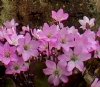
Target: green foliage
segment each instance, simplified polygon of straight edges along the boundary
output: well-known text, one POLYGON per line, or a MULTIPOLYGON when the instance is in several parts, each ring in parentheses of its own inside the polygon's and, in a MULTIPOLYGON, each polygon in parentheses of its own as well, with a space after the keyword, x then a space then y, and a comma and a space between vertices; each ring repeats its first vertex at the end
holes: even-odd
POLYGON ((1 12, 0 19, 0 24, 1 24, 6 21, 8 20, 12 20, 11 19, 16 17, 16 8, 17 10, 16 4, 16 0, 12 1, 14 0, 2 0, 2 6, 3 8, 1 12))
POLYGON ((6 82, 5 87, 16 87, 15 83, 14 82, 11 78, 7 78, 6 82))
POLYGON ((39 62, 35 64, 35 72, 36 76, 34 82, 36 87, 50 87, 49 83, 48 82, 47 77, 45 77, 45 75, 43 73, 43 68, 45 67, 43 63, 39 62))

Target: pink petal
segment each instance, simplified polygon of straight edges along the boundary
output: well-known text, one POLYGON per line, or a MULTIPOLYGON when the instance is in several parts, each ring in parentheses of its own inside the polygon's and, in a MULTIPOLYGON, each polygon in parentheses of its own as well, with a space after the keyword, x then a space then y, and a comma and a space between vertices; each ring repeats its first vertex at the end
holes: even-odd
POLYGON ((8 65, 10 63, 10 59, 4 58, 3 57, 2 62, 6 65, 8 65))
POLYGON ((64 54, 59 56, 58 55, 58 59, 62 61, 69 61, 71 59, 64 54))
POLYGON ((44 75, 48 75, 53 74, 54 70, 49 68, 45 68, 47 69, 43 69, 43 72, 46 74, 44 75))
POLYGON ((63 60, 60 60, 57 65, 59 66, 66 67, 67 66, 67 62, 63 60))
POLYGON ((66 12, 65 14, 64 12, 62 20, 66 20, 69 16, 66 12))
POLYGON ((87 24, 83 21, 85 20, 79 20, 79 22, 80 24, 85 26, 87 24))
POLYGON ((56 15, 57 16, 55 11, 52 11, 52 18, 56 20, 57 19, 56 15))
POLYGON ((22 54, 24 50, 23 46, 19 46, 17 49, 17 52, 20 54, 22 54))
MULTIPOLYGON (((97 77, 92 84, 91 87, 97 87, 96 84, 97 86, 98 79, 97 77)), ((99 87, 99 86, 98 85, 98 87, 99 87)))
POLYGON ((92 27, 94 26, 95 17, 94 19, 93 17, 90 21, 89 25, 92 27))
POLYGON ((56 69, 56 65, 55 62, 48 60, 46 60, 46 64, 48 68, 52 69, 56 69))
POLYGON ((79 55, 80 61, 85 61, 90 59, 91 58, 91 54, 89 53, 84 53, 79 55))
POLYGON ((62 81, 65 83, 68 82, 68 78, 65 76, 61 76, 60 79, 62 81))
POLYGON ((77 68, 82 72, 84 70, 84 66, 83 62, 79 61, 77 61, 75 62, 76 68, 77 68))
POLYGON ((60 82, 59 77, 55 77, 53 80, 54 86, 58 86, 60 82))
POLYGON ((29 33, 28 32, 25 36, 25 44, 29 44, 30 40, 31 42, 31 37, 29 33))
POLYGON ((50 75, 48 79, 48 82, 53 84, 53 81, 55 77, 54 75, 50 75))
POLYGON ((68 61, 68 67, 67 65, 68 71, 72 71, 75 67, 75 65, 74 61, 70 61, 69 63, 68 61))
POLYGON ((30 55, 26 52, 25 51, 22 55, 24 61, 28 61, 30 57, 30 55))
POLYGON ((24 38, 20 38, 18 41, 19 45, 23 46, 25 43, 25 42, 24 38))
POLYGON ((85 16, 83 18, 86 23, 89 23, 89 18, 85 16))

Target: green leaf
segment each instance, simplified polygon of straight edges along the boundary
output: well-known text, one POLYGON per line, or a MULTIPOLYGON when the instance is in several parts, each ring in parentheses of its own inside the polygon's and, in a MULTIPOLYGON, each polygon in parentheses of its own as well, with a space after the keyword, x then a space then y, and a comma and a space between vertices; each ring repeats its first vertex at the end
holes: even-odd
POLYGON ((36 76, 34 81, 35 85, 35 87, 50 87, 50 86, 46 77, 43 72, 44 67, 45 69, 45 64, 40 62, 39 62, 35 64, 35 74, 36 76))
POLYGON ((48 84, 47 78, 39 79, 38 77, 35 81, 35 86, 38 87, 50 87, 49 82, 48 84))
POLYGON ((6 82, 5 86, 6 85, 5 87, 16 87, 16 86, 14 82, 11 78, 7 78, 6 82))

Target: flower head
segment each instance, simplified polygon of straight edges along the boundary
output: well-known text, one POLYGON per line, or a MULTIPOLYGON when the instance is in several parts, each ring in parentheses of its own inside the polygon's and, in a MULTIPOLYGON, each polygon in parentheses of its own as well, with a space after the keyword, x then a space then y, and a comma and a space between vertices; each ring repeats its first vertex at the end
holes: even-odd
POLYGON ((4 24, 5 27, 8 28, 13 28, 11 27, 15 28, 17 28, 15 27, 19 24, 18 23, 17 24, 13 18, 11 21, 6 21, 4 24))
POLYGON ((96 37, 94 32, 89 30, 86 30, 83 34, 79 35, 75 38, 75 43, 74 44, 77 49, 82 49, 80 51, 87 53, 93 51, 97 49, 97 45, 96 47, 97 43, 97 41, 95 39, 96 37))
POLYGON ((19 45, 17 49, 17 50, 20 55, 21 53, 24 61, 30 60, 29 59, 30 57, 35 56, 35 58, 38 54, 38 50, 37 49, 39 45, 39 42, 34 40, 31 40, 31 37, 29 33, 27 33, 24 38, 19 39, 19 45))
POLYGON ((57 43, 58 43, 56 47, 59 49, 62 47, 64 50, 68 51, 70 47, 73 47, 74 46, 73 41, 74 43, 74 38, 71 33, 68 32, 66 28, 62 28, 64 29, 61 29, 57 35, 57 43))
POLYGON ((9 35, 6 33, 5 32, 4 37, 10 45, 18 46, 19 45, 18 40, 22 38, 24 38, 24 36, 23 35, 19 35, 15 34, 9 35))
POLYGON ((18 60, 17 58, 16 51, 16 47, 12 46, 11 46, 7 43, 3 44, 5 45, 0 45, 0 56, 1 62, 5 64, 6 65, 7 65, 11 62, 13 61, 17 61, 18 60))
POLYGON ((67 71, 64 65, 63 67, 59 62, 56 66, 56 63, 52 61, 48 60, 47 59, 46 64, 47 68, 45 69, 43 69, 44 74, 46 75, 50 75, 48 79, 48 80, 50 83, 55 85, 55 86, 59 85, 59 84, 61 81, 65 83, 68 82, 68 77, 66 77, 72 74, 72 73, 67 71))
POLYGON ((79 20, 79 23, 83 26, 79 27, 82 28, 84 30, 89 29, 94 26, 95 18, 93 18, 89 20, 89 18, 85 16, 84 15, 83 20, 79 20))
POLYGON ((53 11, 52 12, 52 18, 59 22, 64 21, 62 20, 67 20, 69 15, 68 14, 63 12, 63 9, 59 9, 57 12, 53 11))
POLYGON ((91 55, 88 53, 81 53, 81 51, 77 49, 74 49, 74 51, 70 49, 67 53, 66 51, 65 54, 59 56, 58 58, 59 60, 64 62, 68 62, 67 69, 68 67, 68 71, 71 71, 75 68, 79 69, 81 72, 84 70, 84 63, 83 62, 91 58, 91 55))
POLYGON ((29 68, 29 64, 24 62, 20 57, 19 60, 16 62, 10 62, 6 67, 6 69, 5 73, 8 74, 21 74, 19 73, 23 71, 24 72, 28 70, 29 68))
POLYGON ((40 40, 42 40, 50 42, 55 42, 56 40, 56 36, 58 32, 57 26, 56 25, 52 25, 50 26, 46 23, 44 23, 43 30, 38 32, 37 34, 40 40))

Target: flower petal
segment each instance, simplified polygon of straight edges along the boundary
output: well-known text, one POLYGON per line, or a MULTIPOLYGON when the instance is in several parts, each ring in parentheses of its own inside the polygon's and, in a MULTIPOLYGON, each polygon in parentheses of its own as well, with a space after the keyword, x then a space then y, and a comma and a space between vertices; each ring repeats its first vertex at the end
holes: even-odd
POLYGON ((75 67, 75 63, 73 61, 69 61, 71 62, 68 62, 68 67, 67 65, 68 71, 72 71, 75 67))

